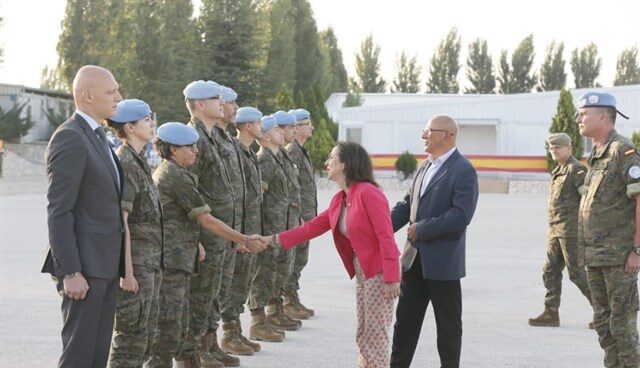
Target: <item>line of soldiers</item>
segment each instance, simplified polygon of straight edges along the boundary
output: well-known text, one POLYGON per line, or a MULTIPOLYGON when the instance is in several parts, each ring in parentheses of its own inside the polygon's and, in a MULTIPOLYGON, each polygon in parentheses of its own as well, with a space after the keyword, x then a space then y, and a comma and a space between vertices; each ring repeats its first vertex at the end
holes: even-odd
POLYGON ((310 113, 302 108, 266 116, 253 107, 238 108, 236 91, 212 81, 191 82, 184 90, 185 103, 192 119, 187 123, 166 123, 159 127, 154 139, 155 122, 150 118, 151 109, 144 101, 131 99, 120 102, 115 116, 107 121, 124 143, 116 151, 124 169, 126 183, 122 204, 126 223, 125 261, 126 275, 121 281, 109 367, 171 367, 174 362, 179 367, 239 367, 239 359, 232 355, 249 355, 261 350, 260 344, 252 340, 279 342, 285 340, 285 331, 295 331, 315 313, 300 302, 298 292, 300 275, 308 260, 308 243, 286 252, 280 247, 266 247, 256 235, 274 234, 296 226, 317 215, 317 191, 311 162, 303 144, 313 133, 310 113), (143 146, 151 140, 163 161, 152 173, 143 156, 143 146), (240 321, 247 299, 251 315, 249 339, 243 334, 240 321), (239 133, 233 138, 226 128, 233 123, 239 133), (249 148, 256 140, 261 147, 257 155, 249 148), (219 344, 216 334, 221 320, 223 333, 219 344))
POLYGON ((559 312, 563 268, 567 267, 570 280, 577 286, 593 308, 594 316, 588 327, 597 330, 600 344, 605 353, 604 367, 640 368, 640 345, 638 339, 637 314, 639 309, 638 290, 638 272, 640 268, 640 155, 632 142, 615 131, 616 114, 626 117, 616 109, 616 100, 610 93, 588 92, 579 97, 577 120, 581 135, 591 138, 595 145, 588 159, 588 168, 573 157, 571 137, 564 133, 551 134, 547 141, 552 158, 559 164, 552 172, 549 202, 549 224, 545 263, 543 269, 543 282, 547 291, 542 314, 528 321, 530 325, 556 327, 560 325, 559 312))

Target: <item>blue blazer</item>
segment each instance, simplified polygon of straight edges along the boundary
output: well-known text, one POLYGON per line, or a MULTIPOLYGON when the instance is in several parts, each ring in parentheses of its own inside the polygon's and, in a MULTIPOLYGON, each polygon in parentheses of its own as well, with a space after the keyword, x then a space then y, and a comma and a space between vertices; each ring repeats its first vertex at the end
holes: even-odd
MULTIPOLYGON (((432 179, 418 203, 418 208, 416 217, 418 240, 411 245, 419 250, 417 256, 421 257, 423 277, 430 280, 459 280, 466 275, 465 259, 466 245, 466 229, 471 221, 476 208, 478 197, 478 186, 477 173, 469 161, 456 149, 432 179)), ((394 232, 399 230, 409 222, 412 191, 413 185, 402 202, 398 202, 391 212, 394 232)), ((416 178, 421 170, 426 170, 429 163, 426 159, 416 172, 416 178)))

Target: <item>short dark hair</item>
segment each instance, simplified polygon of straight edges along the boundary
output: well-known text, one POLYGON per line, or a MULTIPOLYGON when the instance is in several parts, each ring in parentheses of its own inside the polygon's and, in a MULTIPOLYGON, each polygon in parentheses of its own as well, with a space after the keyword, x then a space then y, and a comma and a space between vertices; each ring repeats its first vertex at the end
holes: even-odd
POLYGON ((171 159, 172 155, 171 148, 173 145, 164 141, 157 136, 153 138, 153 145, 155 150, 161 158, 168 160, 171 159))
POLYGON ((354 142, 339 141, 336 145, 338 148, 338 154, 340 162, 344 163, 344 171, 346 183, 348 187, 351 183, 360 182, 368 182, 378 187, 380 187, 374 178, 372 161, 367 151, 360 145, 354 142))

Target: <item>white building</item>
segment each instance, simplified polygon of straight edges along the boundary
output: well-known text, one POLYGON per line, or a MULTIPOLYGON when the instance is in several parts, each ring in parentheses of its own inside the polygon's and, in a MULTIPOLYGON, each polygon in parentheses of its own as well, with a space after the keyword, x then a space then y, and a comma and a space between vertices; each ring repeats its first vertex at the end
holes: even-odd
MULTIPOLYGON (((505 95, 376 94, 362 94, 363 105, 356 107, 341 107, 347 95, 343 93, 332 94, 326 103, 329 114, 339 125, 339 139, 360 142, 374 158, 374 165, 379 169, 390 168, 398 155, 405 151, 422 154, 423 146, 420 136, 428 120, 437 113, 451 115, 461 127, 457 145, 461 152, 470 158, 479 171, 532 172, 542 172, 541 167, 545 154, 545 142, 559 99, 559 91, 505 95), (479 162, 484 160, 494 160, 483 169, 479 162)), ((629 121, 619 116, 615 127, 620 133, 630 137, 633 131, 640 131, 640 85, 596 89, 611 93, 616 97, 619 110, 629 116, 629 121)), ((571 91, 575 103, 581 94, 591 89, 577 89, 571 91)), ((590 152, 592 145, 591 140, 585 139, 585 153, 590 152)))
POLYGON ((39 141, 48 139, 52 133, 53 129, 45 112, 54 111, 57 113, 65 113, 69 111, 73 111, 73 99, 71 94, 59 91, 45 89, 33 88, 20 85, 0 84, 0 107, 5 112, 10 109, 16 104, 20 105, 26 102, 26 105, 22 113, 24 117, 29 113, 35 124, 31 129, 21 140, 24 143, 39 141))

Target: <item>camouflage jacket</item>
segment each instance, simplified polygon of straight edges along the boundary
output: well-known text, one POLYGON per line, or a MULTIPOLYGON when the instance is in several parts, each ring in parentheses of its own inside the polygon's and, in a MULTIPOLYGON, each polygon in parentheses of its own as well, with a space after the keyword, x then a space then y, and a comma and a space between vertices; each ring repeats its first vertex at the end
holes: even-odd
POLYGON ((159 190, 163 208, 163 215, 165 234, 164 263, 166 269, 181 270, 189 273, 198 272, 198 244, 200 228, 197 218, 200 214, 209 213, 210 209, 198 189, 198 177, 172 160, 164 160, 153 173, 153 178, 159 190))
POLYGON ((261 148, 257 155, 262 179, 263 201, 263 227, 265 235, 272 235, 286 230, 289 219, 290 205, 289 185, 288 185, 281 154, 275 154, 270 150, 266 148, 261 148))
POLYGON ((235 203, 235 212, 234 221, 232 227, 239 232, 243 232, 243 225, 245 202, 245 194, 246 190, 242 165, 239 154, 240 147, 239 147, 236 139, 231 137, 229 133, 216 125, 212 130, 212 135, 218 146, 219 154, 223 162, 228 173, 229 180, 233 191, 235 203))
POLYGON ((282 157, 283 168, 287 177, 287 184, 289 187, 289 216, 287 228, 288 229, 298 226, 300 224, 301 212, 300 190, 299 177, 299 172, 298 168, 285 149, 281 148, 280 150, 282 157))
POLYGON ((301 200, 301 216, 304 221, 308 221, 317 216, 317 190, 313 167, 306 148, 305 148, 296 141, 295 141, 287 146, 287 151, 292 160, 298 168, 299 172, 300 202, 301 200))
POLYGON ((603 145, 594 148, 588 160, 589 167, 585 181, 585 192, 580 203, 579 218, 579 236, 580 244, 585 247, 586 266, 607 266, 624 264, 633 245, 635 230, 635 210, 636 206, 634 197, 640 192, 640 156, 632 142, 613 130, 603 145))
MULTIPOLYGON (((211 132, 208 131, 203 123, 193 118, 188 124, 196 129, 200 137, 197 143, 198 152, 194 164, 190 167, 190 171, 194 173, 198 179, 198 189, 207 204, 211 210, 212 215, 229 226, 233 226, 235 218, 235 198, 227 170, 223 160, 220 155, 218 144, 211 132)), ((203 230, 201 236, 200 240, 207 251, 212 250, 220 250, 233 244, 228 240, 217 236, 203 230)))
POLYGON ((120 160, 123 169, 125 184, 122 196, 122 209, 130 214, 127 220, 130 233, 132 264, 159 270, 162 265, 163 239, 162 210, 159 191, 153 181, 151 170, 144 157, 138 153, 125 141, 117 150, 116 154, 120 160))
POLYGON ((586 174, 586 167, 573 157, 571 157, 562 165, 558 165, 551 173, 552 177, 550 188, 550 193, 548 206, 549 216, 549 226, 548 235, 551 237, 578 237, 578 213, 584 181, 586 174))
POLYGON ((257 155, 249 148, 246 148, 239 143, 239 146, 241 150, 240 155, 242 162, 246 187, 245 210, 245 221, 244 230, 247 235, 263 233, 262 224, 263 226, 262 211, 262 181, 260 168, 257 155))

